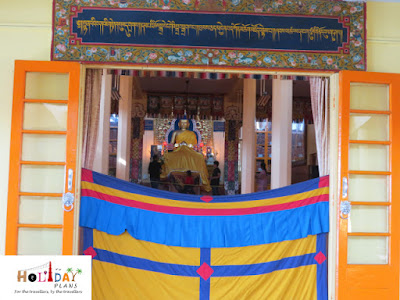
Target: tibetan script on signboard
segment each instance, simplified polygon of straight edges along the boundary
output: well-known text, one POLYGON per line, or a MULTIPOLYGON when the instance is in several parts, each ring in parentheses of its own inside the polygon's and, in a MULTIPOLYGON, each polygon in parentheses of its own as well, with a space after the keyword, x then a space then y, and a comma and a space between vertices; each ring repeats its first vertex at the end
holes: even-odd
POLYGON ((164 47, 165 46, 175 47, 179 46, 198 47, 210 47, 236 49, 284 50, 291 51, 327 51, 338 52, 348 41, 348 29, 339 18, 317 18, 297 16, 280 16, 233 14, 207 13, 198 14, 194 13, 166 12, 143 10, 108 11, 91 8, 85 8, 72 19, 72 33, 76 37, 72 43, 89 44, 100 44, 143 45, 164 47))

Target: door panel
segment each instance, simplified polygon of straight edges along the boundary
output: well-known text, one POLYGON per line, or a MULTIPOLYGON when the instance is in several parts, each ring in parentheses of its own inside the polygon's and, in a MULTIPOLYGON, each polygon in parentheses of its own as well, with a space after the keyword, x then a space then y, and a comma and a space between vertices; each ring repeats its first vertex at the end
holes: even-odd
MULTIPOLYGON (((366 264, 388 264, 388 236, 348 236, 348 245, 347 264, 366 264)), ((353 271, 358 274, 361 272, 353 271)), ((369 274, 372 276, 374 274, 369 274)), ((367 275, 363 275, 364 277, 367 275)))
POLYGON ((18 230, 18 248, 16 254, 21 255, 62 255, 61 251, 63 242, 63 233, 61 228, 44 228, 46 227, 30 228, 20 227, 18 230))
POLYGON ((389 133, 389 118, 387 115, 377 114, 361 114, 350 114, 350 124, 349 128, 350 132, 350 140, 354 140, 385 141, 389 141, 388 131, 389 133))
POLYGON ((367 233, 376 232, 384 233, 388 232, 388 207, 386 206, 356 205, 352 205, 351 212, 351 218, 348 225, 348 232, 369 232, 367 233), (371 222, 372 219, 375 222, 371 222))
POLYGON ((69 73, 39 72, 26 72, 25 99, 36 99, 59 100, 69 100, 69 73))
POLYGON ((64 162, 66 155, 66 136, 59 134, 23 134, 22 139, 22 160, 27 161, 45 161, 64 162))
POLYGON ((6 254, 72 254, 73 241, 74 210, 72 205, 64 206, 63 201, 63 194, 69 192, 74 194, 75 182, 78 113, 79 101, 80 63, 58 62, 16 61, 15 66, 14 91, 10 160, 9 190, 7 220, 6 245, 6 254), (72 184, 68 185, 68 173, 71 169, 73 173, 72 184))
POLYGON ((19 223, 26 224, 63 224, 63 210, 61 209, 62 205, 62 197, 54 197, 32 196, 20 196, 19 209, 19 223))
POLYGON ((353 202, 389 202, 389 197, 388 188, 390 183, 389 181, 390 179, 388 175, 374 175, 370 174, 366 175, 360 174, 349 174, 349 179, 348 183, 352 188, 348 190, 348 199, 353 202))
POLYGON ((338 217, 338 240, 339 246, 337 299, 399 299, 399 252, 400 188, 399 184, 400 166, 400 102, 395 100, 400 99, 400 75, 392 74, 343 71, 340 75, 339 143, 340 161, 340 201, 338 217), (351 208, 350 213, 348 203, 351 208))
POLYGON ((63 131, 67 130, 68 107, 67 104, 45 103, 34 103, 26 102, 24 108, 23 129, 28 130, 48 130, 63 131))

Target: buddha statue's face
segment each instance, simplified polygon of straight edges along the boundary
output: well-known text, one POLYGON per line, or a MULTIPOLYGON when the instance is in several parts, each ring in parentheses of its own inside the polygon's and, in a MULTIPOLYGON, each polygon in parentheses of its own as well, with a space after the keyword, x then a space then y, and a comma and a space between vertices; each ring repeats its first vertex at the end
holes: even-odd
POLYGON ((182 129, 188 129, 189 127, 189 121, 187 120, 180 120, 179 124, 179 128, 182 129))

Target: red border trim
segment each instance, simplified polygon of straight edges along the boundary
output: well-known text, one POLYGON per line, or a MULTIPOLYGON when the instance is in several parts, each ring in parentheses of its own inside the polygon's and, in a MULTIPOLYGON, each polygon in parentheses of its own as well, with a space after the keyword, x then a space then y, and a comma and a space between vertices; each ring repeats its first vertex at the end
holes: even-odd
POLYGON ((53 61, 54 59, 54 49, 55 31, 55 4, 56 0, 53 0, 52 15, 52 30, 51 47, 51 53, 50 60, 53 61))
POLYGON ((367 4, 365 1, 364 6, 364 25, 365 23, 364 32, 364 62, 365 70, 363 71, 367 71, 367 25, 366 27, 367 21, 367 14, 366 12, 367 8, 367 4))

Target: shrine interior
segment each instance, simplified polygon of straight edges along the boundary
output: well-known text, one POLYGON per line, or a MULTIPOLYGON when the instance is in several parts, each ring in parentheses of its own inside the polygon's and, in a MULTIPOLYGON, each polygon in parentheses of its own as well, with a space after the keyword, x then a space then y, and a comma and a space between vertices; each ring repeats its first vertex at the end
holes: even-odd
MULTIPOLYGON (((174 192, 184 192, 184 181, 189 169, 195 178, 193 194, 211 194, 209 178, 213 175, 214 161, 218 161, 221 174, 217 188, 219 195, 241 193, 242 151, 242 136, 243 102, 243 79, 238 78, 222 79, 208 79, 188 77, 136 76, 120 70, 109 70, 110 79, 108 83, 103 80, 96 86, 102 90, 100 94, 86 91, 86 103, 90 97, 100 98, 100 106, 106 105, 105 114, 110 116, 109 120, 100 115, 99 128, 91 134, 99 134, 98 138, 106 139, 107 147, 101 158, 95 156, 93 162, 93 170, 101 170, 107 174, 118 178, 150 187, 149 165, 155 154, 162 167, 161 174, 157 188, 174 192), (171 137, 174 132, 180 130, 180 119, 189 119, 189 130, 196 133, 196 141, 188 145, 184 142, 186 152, 180 151, 174 158, 170 155, 183 145, 171 144, 171 137), (110 85, 110 99, 104 99, 105 84, 110 85), (174 159, 183 160, 169 166, 174 159), (190 155, 188 159, 182 159, 183 155, 190 155), (203 155, 199 160, 195 160, 199 154, 203 155)), ((291 184, 318 177, 318 172, 315 135, 311 106, 309 81, 305 79, 293 80, 293 99, 291 153, 291 184)), ((256 80, 256 113, 254 122, 255 154, 254 191, 271 190, 272 128, 272 95, 276 95, 272 89, 272 75, 268 78, 256 80)), ((103 70, 93 70, 98 73, 103 70)))

